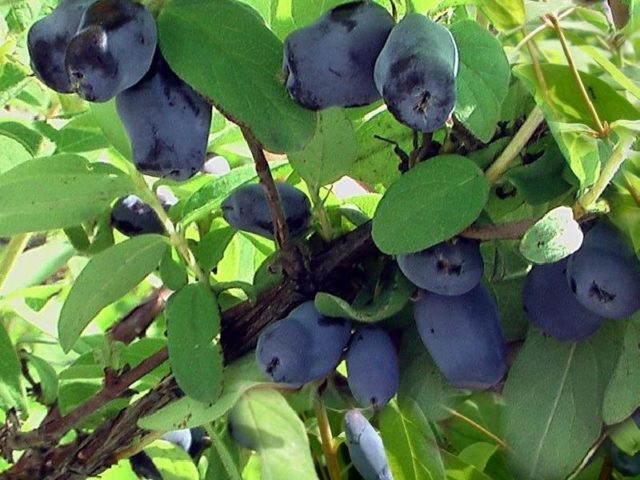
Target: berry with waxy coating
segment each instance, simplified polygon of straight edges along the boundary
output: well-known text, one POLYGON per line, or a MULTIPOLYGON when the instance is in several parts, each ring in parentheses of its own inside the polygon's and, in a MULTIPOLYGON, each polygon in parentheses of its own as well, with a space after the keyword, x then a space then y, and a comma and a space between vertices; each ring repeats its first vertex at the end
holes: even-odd
POLYGON ((428 291, 442 295, 459 295, 467 292, 476 286, 481 280, 484 268, 483 260, 480 253, 479 242, 462 238, 457 238, 437 244, 425 250, 411 254, 397 256, 397 262, 404 275, 415 285, 428 291))
POLYGON ((388 462, 381 437, 375 430, 368 420, 357 410, 348 410, 344 416, 343 425, 346 437, 346 442, 352 462, 356 469, 365 480, 392 480, 393 478, 388 462))
POLYGON ((416 13, 412 13, 405 16, 392 30, 376 61, 374 72, 375 83, 389 110, 397 120, 415 130, 423 132, 432 132, 442 127, 454 109, 456 98, 456 77, 458 69, 458 54, 456 45, 453 37, 447 28, 432 21, 423 15, 416 13))
POLYGON ((37 78, 50 88, 60 93, 71 93, 73 89, 65 65, 65 55, 68 44, 76 33, 83 14, 95 0, 63 0, 52 13, 34 23, 28 31, 27 44, 32 69, 37 78))
MULTIPOLYGON (((224 218, 230 225, 239 230, 254 233, 270 239, 274 238, 273 220, 267 199, 265 187, 261 184, 250 184, 241 186, 232 191, 222 204, 222 210, 224 218)), ((303 192, 285 182, 276 182, 275 184, 281 201, 286 223, 292 236, 297 236, 307 230, 311 216, 311 208, 309 200, 303 192)))
POLYGON ((315 110, 335 106, 349 107, 369 104, 381 98, 373 80, 373 70, 375 62, 394 23, 393 17, 381 6, 371 1, 349 2, 335 7, 324 14, 314 23, 291 33, 284 41, 284 50, 283 71, 286 81, 286 87, 293 100, 307 108, 315 110))
POLYGON ((500 327, 497 306, 485 286, 481 283, 467 293, 457 296, 444 296, 424 291, 414 305, 414 317, 421 338, 439 369, 451 384, 459 388, 485 389, 498 383, 506 372, 506 356, 505 341, 500 327))
POLYGON ((149 69, 157 46, 157 32, 154 18, 146 7, 130 0, 97 0, 84 12, 77 32, 66 47, 65 64, 73 89, 84 99, 95 102, 107 101, 138 82, 149 69))
MULTIPOLYGON (((112 226, 123 234, 129 236, 134 236, 144 234, 164 234, 164 228, 159 218, 149 205, 143 202, 140 198, 135 195, 128 195, 117 200, 112 209, 111 214, 111 222, 112 226)), ((167 211, 170 205, 163 202, 163 205, 167 211)))
POLYGON ((300 385, 323 378, 330 374, 339 362, 344 348, 349 341, 351 330, 350 322, 344 319, 326 317, 320 314, 315 307, 313 301, 307 301, 292 310, 289 315, 265 328, 259 337, 256 349, 256 358, 259 366, 273 381, 295 385, 300 385))
POLYGON ((566 271, 568 284, 579 302, 591 311, 605 318, 618 319, 627 318, 640 309, 640 264, 633 251, 619 232, 607 224, 602 223, 595 226, 585 234, 583 246, 569 258, 566 271))
POLYGON ((397 352, 389 335, 380 327, 371 325, 360 327, 353 335, 347 352, 345 356, 349 387, 356 401, 363 407, 371 406, 378 410, 385 406, 397 392, 399 385, 399 362, 397 352))
POLYGON ((158 49, 149 70, 140 82, 116 96, 117 111, 125 127, 132 146, 133 159, 137 169, 146 174, 159 177, 168 177, 178 180, 184 180, 192 176, 200 170, 204 164, 211 121, 211 107, 205 99, 177 76, 171 69, 158 49))
POLYGON ((534 266, 528 275, 523 290, 523 305, 530 321, 544 332, 561 341, 577 341, 589 337, 598 329, 602 322, 603 318, 592 312, 578 302, 566 281, 566 272, 567 258, 558 262, 534 266))

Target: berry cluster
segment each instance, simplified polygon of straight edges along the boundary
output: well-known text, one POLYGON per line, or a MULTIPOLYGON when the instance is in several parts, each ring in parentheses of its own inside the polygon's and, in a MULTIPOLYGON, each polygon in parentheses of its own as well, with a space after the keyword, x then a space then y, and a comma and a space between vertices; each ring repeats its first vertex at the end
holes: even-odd
POLYGON ((589 337, 598 329, 604 319, 626 319, 640 309, 640 267, 633 250, 624 237, 613 226, 600 221, 586 232, 582 246, 579 250, 567 258, 555 263, 534 266, 528 276, 524 287, 522 300, 524 308, 531 322, 544 332, 562 341, 577 341, 589 337))
POLYGON ((458 69, 458 53, 454 39, 446 28, 417 13, 407 15, 397 24, 384 8, 374 2, 360 1, 343 4, 328 11, 313 24, 293 32, 285 39, 283 69, 288 92, 293 99, 304 107, 315 110, 333 106, 348 107, 366 105, 383 98, 389 110, 397 120, 417 131, 432 132, 442 127, 452 112, 456 101, 456 77, 458 69))
POLYGON ((205 99, 177 76, 170 68, 159 50, 155 20, 146 7, 130 0, 63 0, 51 14, 33 24, 28 33, 27 42, 33 71, 40 80, 55 91, 62 93, 76 93, 86 100, 93 102, 105 102, 115 97, 118 113, 128 134, 136 167, 145 174, 182 180, 188 178, 201 169, 204 162, 211 119, 211 107, 205 99))

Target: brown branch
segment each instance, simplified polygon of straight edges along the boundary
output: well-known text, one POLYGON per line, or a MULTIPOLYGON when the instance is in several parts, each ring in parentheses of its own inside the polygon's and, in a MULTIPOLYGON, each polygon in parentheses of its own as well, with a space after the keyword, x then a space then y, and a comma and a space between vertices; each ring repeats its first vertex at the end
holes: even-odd
POLYGON ((539 218, 528 219, 501 224, 490 225, 486 226, 470 226, 458 235, 463 237, 475 239, 482 241, 499 240, 513 240, 521 238, 527 230, 533 226, 539 218))
POLYGON ((118 322, 111 327, 108 333, 111 341, 119 341, 128 344, 137 338, 142 336, 158 314, 163 310, 167 299, 171 292, 167 287, 162 287, 155 290, 144 302, 137 306, 118 322))
POLYGON ((163 348, 143 361, 135 367, 121 375, 112 377, 107 376, 104 387, 94 396, 65 415, 42 424, 37 429, 25 433, 19 432, 6 436, 6 445, 3 449, 19 450, 27 448, 31 448, 54 443, 81 421, 112 400, 123 395, 131 385, 163 363, 168 359, 168 348, 163 348))

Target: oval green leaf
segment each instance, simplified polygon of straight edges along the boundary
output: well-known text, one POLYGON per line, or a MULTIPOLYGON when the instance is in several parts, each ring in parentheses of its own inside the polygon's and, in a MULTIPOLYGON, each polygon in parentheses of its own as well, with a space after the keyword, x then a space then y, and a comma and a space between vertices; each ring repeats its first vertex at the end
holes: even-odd
POLYGON ((66 353, 70 350, 84 329, 101 310, 117 300, 138 284, 157 267, 168 246, 166 238, 159 235, 143 235, 126 240, 103 251, 91 259, 76 279, 62 308, 58 325, 58 333, 60 344, 66 353))
POLYGON ((614 372, 616 360, 620 351, 623 330, 619 321, 602 326, 595 336, 581 342, 561 342, 530 329, 526 340, 510 370, 504 389, 504 413, 501 418, 505 440, 510 449, 505 453, 515 478, 525 480, 566 478, 580 462, 601 434, 602 406, 606 387, 614 372), (544 365, 544 376, 541 376, 541 365, 544 365))
POLYGON ((337 108, 331 108, 320 113, 318 125, 315 134, 302 151, 289 153, 288 158, 295 171, 309 184, 311 189, 316 190, 321 187, 336 181, 341 177, 348 173, 353 163, 356 159, 357 147, 356 138, 352 123, 346 116, 343 109, 337 108))
POLYGON ((502 104, 507 94, 510 76, 510 66, 500 42, 486 29, 481 27, 476 21, 466 20, 452 25, 451 32, 455 39, 459 52, 459 71, 456 84, 457 98, 454 113, 457 119, 475 136, 484 142, 488 142, 492 137, 501 114, 502 104), (491 68, 486 67, 491 64, 491 68))
POLYGON ((167 302, 166 312, 168 327, 168 338, 169 358, 173 373, 179 386, 187 395, 201 402, 214 402, 219 396, 222 389, 222 353, 219 345, 212 342, 220 329, 220 314, 215 296, 204 284, 197 283, 188 285, 172 295, 167 302))
POLYGON ((578 250, 582 244, 583 234, 579 224, 575 221, 571 207, 560 206, 550 211, 527 231, 520 242, 520 251, 524 257, 533 262, 540 264, 557 262, 578 250))
POLYGON ((233 419, 235 428, 243 432, 243 437, 248 437, 252 443, 260 458, 262 476, 262 480, 317 480, 318 476, 315 471, 305 426, 302 421, 280 393, 275 390, 267 389, 255 389, 247 392, 239 401, 230 414, 233 419))
POLYGON ((158 19, 159 37, 162 51, 171 66, 179 76, 212 101, 218 109, 235 122, 248 127, 265 149, 278 153, 301 150, 311 137, 316 127, 317 113, 302 108, 290 99, 281 78, 283 46, 279 39, 270 31, 253 9, 235 0, 167 0, 158 19))
POLYGON ((20 233, 49 230, 74 226, 93 219, 106 209, 114 199, 133 191, 134 187, 129 177, 116 171, 97 165, 90 165, 81 157, 73 155, 57 155, 57 156, 25 162, 10 170, 0 176, 0 236, 8 236, 20 233))
POLYGON ((402 254, 415 252, 428 248, 457 234, 477 219, 488 199, 489 188, 482 171, 471 161, 459 155, 443 155, 429 160, 418 165, 404 175, 389 188, 380 202, 373 219, 373 238, 380 251, 389 254, 402 254))

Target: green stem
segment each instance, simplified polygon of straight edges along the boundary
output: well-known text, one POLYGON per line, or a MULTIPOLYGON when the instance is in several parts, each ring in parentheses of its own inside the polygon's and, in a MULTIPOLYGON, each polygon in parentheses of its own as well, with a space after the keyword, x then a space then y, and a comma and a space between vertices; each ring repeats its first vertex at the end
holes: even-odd
POLYGON ((17 261, 27 244, 31 236, 31 233, 23 233, 12 237, 5 250, 4 256, 0 262, 0 289, 1 289, 17 261))
POLYGON ((583 194, 576 202, 573 207, 574 215, 576 219, 584 216, 600 197, 622 165, 627 157, 628 151, 635 139, 630 137, 619 142, 614 149, 610 157, 604 166, 598 178, 592 187, 583 194))
POLYGON ((336 450, 331 429, 325 407, 319 396, 316 398, 315 405, 316 415, 321 436, 323 450, 329 474, 331 480, 340 480, 341 476, 336 454, 336 450))
POLYGON ((315 211, 317 212, 321 228, 321 235, 325 242, 331 241, 333 236, 331 227, 328 215, 319 194, 319 190, 307 184, 309 186, 309 190, 314 206, 315 211))
POLYGON ((197 263, 190 249, 184 236, 174 226, 157 196, 152 191, 149 187, 141 174, 137 171, 133 165, 128 162, 128 169, 136 190, 137 195, 154 210, 169 236, 171 243, 197 278, 197 280, 207 286, 209 286, 209 279, 197 263))
POLYGON ((486 178, 489 184, 495 183, 510 167, 513 161, 517 158, 519 154, 526 145, 544 119, 542 111, 538 106, 535 106, 524 123, 501 154, 485 173, 486 178))
POLYGON ((549 15, 546 17, 550 22, 552 27, 557 34, 567 61, 582 98, 593 119, 600 137, 605 139, 608 135, 608 128, 605 127, 601 121, 597 112, 589 96, 583 83, 567 42, 564 32, 561 27, 557 16, 553 15, 549 15))

